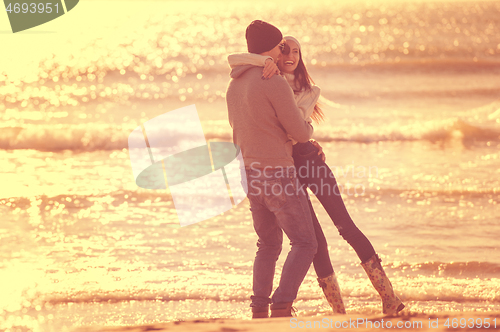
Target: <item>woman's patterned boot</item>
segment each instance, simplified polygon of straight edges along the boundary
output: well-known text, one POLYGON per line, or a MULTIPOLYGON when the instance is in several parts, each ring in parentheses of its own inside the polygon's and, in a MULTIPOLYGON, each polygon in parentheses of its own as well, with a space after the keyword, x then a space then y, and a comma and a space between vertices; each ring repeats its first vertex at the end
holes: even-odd
POLYGON ((339 286, 336 277, 334 273, 326 277, 317 279, 329 304, 333 308, 333 313, 340 314, 346 314, 345 308, 342 299, 339 286))
POLYGON ((374 287, 381 297, 382 301, 383 309, 383 314, 395 314, 402 310, 405 306, 401 301, 395 294, 392 285, 380 264, 381 260, 376 253, 375 255, 365 262, 361 264, 369 278, 374 287))

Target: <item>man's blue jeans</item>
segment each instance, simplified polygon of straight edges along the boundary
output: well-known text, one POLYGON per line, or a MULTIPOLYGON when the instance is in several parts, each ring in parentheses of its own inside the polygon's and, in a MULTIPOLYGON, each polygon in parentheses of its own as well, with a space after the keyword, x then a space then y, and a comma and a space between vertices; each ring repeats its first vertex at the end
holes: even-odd
POLYGON ((253 219, 254 228, 259 238, 257 244, 258 248, 253 269, 253 286, 252 307, 266 306, 270 303, 280 303, 293 302, 297 295, 298 290, 312 262, 317 249, 317 242, 306 195, 305 188, 301 188, 293 167, 269 169, 246 169, 248 189, 248 196, 253 219), (291 249, 284 264, 279 285, 270 299, 273 287, 273 281, 276 263, 282 248, 283 236, 283 230, 291 242, 291 249))

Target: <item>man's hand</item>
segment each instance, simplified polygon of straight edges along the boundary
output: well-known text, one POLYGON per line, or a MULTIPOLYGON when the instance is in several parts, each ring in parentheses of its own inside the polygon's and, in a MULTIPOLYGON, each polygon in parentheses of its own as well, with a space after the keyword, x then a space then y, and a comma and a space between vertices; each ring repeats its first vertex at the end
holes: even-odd
POLYGON ((326 160, 326 156, 322 148, 318 142, 312 139, 310 141, 319 151, 318 150, 318 155, 320 155, 323 162, 326 160))
POLYGON ((268 58, 265 62, 265 68, 264 66, 262 77, 266 79, 268 79, 270 78, 276 74, 280 75, 280 72, 277 66, 272 59, 268 58))

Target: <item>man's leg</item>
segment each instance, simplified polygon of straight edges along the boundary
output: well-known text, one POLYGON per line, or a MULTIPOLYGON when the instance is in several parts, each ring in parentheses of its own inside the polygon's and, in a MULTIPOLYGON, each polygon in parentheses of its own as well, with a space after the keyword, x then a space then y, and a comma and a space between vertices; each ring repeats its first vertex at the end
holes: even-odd
POLYGON ((285 200, 283 206, 270 210, 276 214, 277 223, 287 235, 291 243, 291 249, 284 264, 279 286, 274 293, 272 297, 273 303, 286 303, 293 302, 297 295, 298 290, 311 264, 317 249, 317 242, 309 208, 305 192, 299 189, 299 183, 293 171, 288 173, 287 177, 281 177, 281 183, 285 200))
POLYGON ((248 197, 252 214, 254 228, 259 238, 257 244, 258 248, 254 262, 253 271, 253 293, 251 307, 258 308, 267 307, 271 302, 270 298, 272 291, 276 262, 281 251, 283 239, 283 232, 277 223, 274 213, 269 210, 265 203, 265 190, 267 178, 263 177, 261 172, 257 170, 246 170, 246 178, 248 185, 248 197))
POLYGON ((276 222, 275 215, 264 206, 250 200, 253 220, 255 230, 259 238, 257 244, 258 248, 254 262, 253 271, 253 286, 252 307, 264 307, 271 303, 270 296, 272 291, 276 262, 281 252, 283 239, 283 232, 276 222))

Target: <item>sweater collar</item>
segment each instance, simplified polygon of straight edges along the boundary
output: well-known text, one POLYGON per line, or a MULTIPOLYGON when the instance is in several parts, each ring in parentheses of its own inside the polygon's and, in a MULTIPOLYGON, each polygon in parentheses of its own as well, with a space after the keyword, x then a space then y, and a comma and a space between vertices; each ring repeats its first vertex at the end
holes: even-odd
POLYGON ((288 73, 284 72, 283 73, 284 76, 288 82, 293 82, 295 78, 295 75, 293 74, 288 73))
POLYGON ((295 76, 296 75, 283 72, 283 75, 285 79, 286 79, 288 83, 292 88, 294 91, 298 91, 300 89, 295 81, 295 76))

